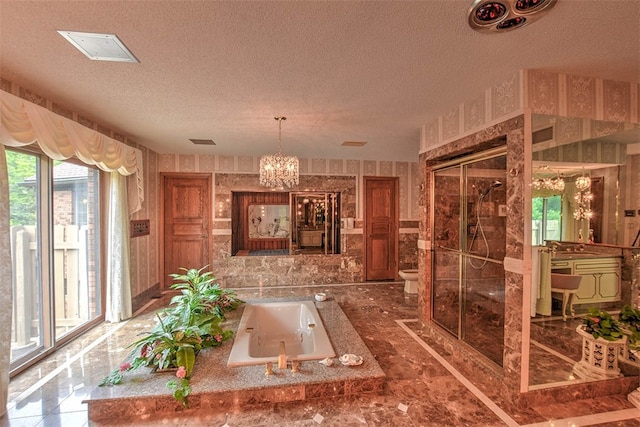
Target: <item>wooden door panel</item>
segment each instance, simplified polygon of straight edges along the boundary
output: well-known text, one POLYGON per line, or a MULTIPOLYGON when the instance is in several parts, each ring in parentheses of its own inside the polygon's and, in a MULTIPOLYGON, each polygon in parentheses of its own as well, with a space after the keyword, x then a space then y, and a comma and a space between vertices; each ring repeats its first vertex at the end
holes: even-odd
POLYGON ((207 264, 202 264, 207 258, 206 251, 202 243, 202 239, 188 241, 179 239, 171 242, 172 251, 167 254, 167 264, 176 266, 173 270, 167 271, 167 275, 173 272, 180 272, 179 267, 190 268, 199 268, 207 264))
POLYGON ((395 279, 397 275, 398 253, 398 179, 394 177, 364 177, 365 199, 365 280, 384 280, 395 279))
POLYGON ((195 236, 200 237, 203 229, 203 225, 201 221, 196 223, 188 224, 189 223, 172 224, 172 232, 174 236, 195 236))
POLYGON ((391 231, 391 224, 377 222, 377 223, 371 225, 371 232, 373 235, 382 234, 389 234, 391 231))
POLYGON ((383 238, 373 238, 370 240, 369 263, 368 263, 370 272, 374 275, 382 275, 386 276, 387 272, 391 267, 391 258, 389 255, 391 249, 389 243, 389 239, 385 237, 383 238))
POLYGON ((191 183, 176 182, 176 180, 171 180, 172 185, 171 190, 171 201, 172 215, 173 219, 186 219, 191 218, 198 219, 202 218, 202 206, 201 204, 204 198, 203 190, 207 188, 201 188, 202 180, 197 180, 197 182, 191 183))
POLYGON ((211 176, 206 174, 164 174, 162 187, 163 195, 163 252, 164 286, 168 287, 173 283, 168 274, 180 272, 180 268, 200 268, 211 263, 209 231, 211 202, 211 176))

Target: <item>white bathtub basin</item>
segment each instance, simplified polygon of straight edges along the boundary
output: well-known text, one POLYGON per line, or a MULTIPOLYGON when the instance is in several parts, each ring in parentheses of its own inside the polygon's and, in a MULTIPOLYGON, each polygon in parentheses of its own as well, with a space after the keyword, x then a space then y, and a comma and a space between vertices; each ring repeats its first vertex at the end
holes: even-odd
POLYGON ((241 318, 228 361, 227 366, 232 367, 257 365, 269 363, 277 364, 280 354, 283 342, 287 361, 321 360, 330 357, 335 357, 335 352, 313 301, 287 301, 278 302, 247 304, 241 318))

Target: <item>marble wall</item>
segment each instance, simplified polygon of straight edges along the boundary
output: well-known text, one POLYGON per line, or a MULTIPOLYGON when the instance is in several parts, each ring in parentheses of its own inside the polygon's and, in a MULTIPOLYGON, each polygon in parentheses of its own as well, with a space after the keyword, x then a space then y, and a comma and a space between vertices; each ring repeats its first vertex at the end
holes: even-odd
MULTIPOLYGON (((511 266, 521 267, 524 241, 524 200, 522 194, 524 183, 522 174, 506 174, 505 183, 507 212, 506 221, 506 242, 504 264, 505 273, 504 356, 501 370, 485 362, 466 346, 460 346, 458 341, 448 334, 444 334, 431 320, 431 311, 433 283, 427 279, 433 276, 433 267, 430 262, 433 255, 433 247, 440 236, 434 233, 429 215, 430 186, 425 185, 424 227, 420 226, 420 236, 425 238, 426 242, 421 244, 420 257, 425 259, 419 266, 425 269, 420 273, 419 290, 419 314, 423 324, 432 336, 460 360, 474 360, 479 365, 478 375, 486 375, 487 382, 497 374, 502 378, 500 385, 505 396, 513 396, 513 390, 519 390, 520 382, 522 331, 523 322, 528 320, 522 311, 523 297, 523 280, 522 271, 511 266)), ((524 118, 520 116, 487 128, 481 132, 460 139, 454 144, 447 144, 421 154, 420 159, 424 166, 424 175, 426 183, 431 175, 432 169, 446 159, 454 158, 471 151, 476 153, 507 145, 507 170, 522 170, 523 165, 524 129, 524 118)), ((434 200, 435 205, 432 209, 439 209, 439 200, 434 200)))
MULTIPOLYGON (((552 396, 554 392, 545 393, 538 391, 527 396, 528 386, 529 342, 529 289, 531 268, 530 251, 531 247, 530 226, 524 221, 531 216, 530 189, 526 184, 531 180, 532 140, 531 113, 594 119, 616 122, 640 123, 640 84, 620 82, 533 70, 523 70, 505 81, 445 113, 422 127, 420 154, 420 166, 421 185, 425 192, 418 200, 421 215, 419 229, 419 318, 428 332, 461 364, 472 365, 480 381, 494 381, 497 377, 502 396, 515 403, 552 396), (503 368, 487 363, 432 322, 431 315, 432 302, 433 246, 438 237, 430 212, 438 208, 438 200, 431 200, 432 168, 451 159, 483 151, 501 145, 507 148, 506 208, 506 249, 504 261, 505 279, 505 314, 503 368)), ((629 153, 629 165, 636 164, 636 153, 629 153)), ((634 275, 633 283, 639 283, 634 275)), ((628 181, 634 178, 623 176, 628 181)))

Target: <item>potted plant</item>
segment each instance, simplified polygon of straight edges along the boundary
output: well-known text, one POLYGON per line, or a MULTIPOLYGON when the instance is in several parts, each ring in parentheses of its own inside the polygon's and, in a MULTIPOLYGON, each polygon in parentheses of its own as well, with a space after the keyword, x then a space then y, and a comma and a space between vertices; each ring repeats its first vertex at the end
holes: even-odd
POLYGON ((640 359, 638 356, 638 350, 640 350, 640 310, 630 305, 625 305, 620 311, 618 319, 621 325, 623 331, 627 337, 627 343, 620 355, 623 362, 627 363, 640 368, 640 359))
POLYGON ((605 379, 618 377, 621 375, 618 366, 619 354, 626 344, 627 338, 622 329, 620 323, 607 312, 596 308, 591 308, 588 313, 584 316, 582 324, 575 329, 582 338, 582 359, 574 365, 573 372, 580 377, 585 377, 595 379, 605 379))
POLYGON ((217 347, 232 337, 233 332, 222 328, 221 324, 226 313, 237 308, 243 301, 236 297, 235 292, 220 288, 211 272, 203 272, 204 268, 198 269, 183 269, 185 274, 171 274, 175 282, 171 288, 182 292, 171 299, 170 305, 156 313, 158 322, 154 328, 129 346, 133 348, 126 362, 103 379, 99 386, 119 384, 124 372, 146 366, 154 371, 175 370, 176 378, 169 381, 166 385, 172 389, 174 398, 188 407, 187 398, 191 390, 189 382, 198 352, 206 348, 217 347))

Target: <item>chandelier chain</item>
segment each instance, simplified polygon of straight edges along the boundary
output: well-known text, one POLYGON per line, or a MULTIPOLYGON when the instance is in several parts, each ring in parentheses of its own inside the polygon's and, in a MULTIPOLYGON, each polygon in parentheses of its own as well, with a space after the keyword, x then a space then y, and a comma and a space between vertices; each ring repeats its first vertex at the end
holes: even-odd
POLYGON ((278 121, 279 125, 279 133, 278 148, 280 156, 282 154, 281 143, 281 125, 283 120, 286 120, 286 117, 282 116, 277 116, 274 118, 278 121))

